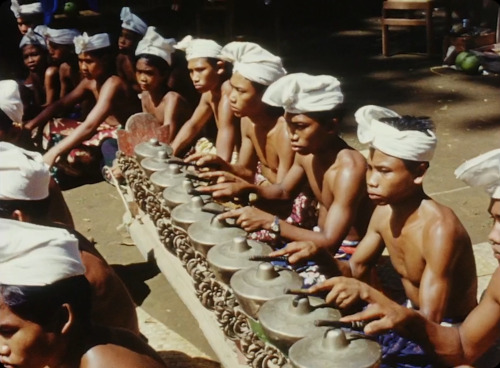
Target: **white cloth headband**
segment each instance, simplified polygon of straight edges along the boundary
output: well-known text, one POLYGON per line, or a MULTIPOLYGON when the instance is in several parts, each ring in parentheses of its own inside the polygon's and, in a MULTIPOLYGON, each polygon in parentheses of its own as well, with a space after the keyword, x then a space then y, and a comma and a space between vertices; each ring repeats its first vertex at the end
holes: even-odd
POLYGON ((48 285, 63 279, 84 274, 85 269, 82 263, 78 246, 78 240, 66 230, 53 227, 49 227, 8 219, 0 219, 0 284, 6 285, 29 286, 41 286, 48 285))
POLYGON ((155 31, 155 27, 148 27, 146 34, 140 42, 139 42, 135 52, 136 55, 145 54, 149 54, 158 56, 165 60, 171 66, 172 59, 172 55, 175 51, 174 45, 176 41, 173 39, 166 39, 162 37, 155 31))
POLYGON ((2 80, 0 83, 0 109, 14 122, 18 123, 22 123, 23 113, 24 115, 24 110, 20 95, 18 83, 13 80, 2 80))
POLYGON ((233 63, 233 73, 237 72, 251 81, 264 85, 269 85, 286 74, 286 70, 283 68, 281 58, 272 54, 257 44, 249 42, 232 42, 224 46, 221 52, 221 58, 233 63))
POLYGON ((223 47, 215 42, 215 41, 207 39, 193 39, 193 36, 188 35, 175 45, 175 48, 185 52, 187 61, 197 58, 213 58, 220 59, 220 53, 223 47))
POLYGON ((30 28, 29 28, 27 32, 22 38, 19 45, 19 48, 22 48, 27 45, 36 45, 41 47, 44 49, 48 48, 47 47, 45 39, 42 35, 37 33, 30 28))
POLYGON ((500 149, 496 149, 480 155, 463 163, 455 171, 455 176, 470 186, 475 187, 482 187, 493 199, 500 199, 500 149))
POLYGON ((7 142, 0 142, 0 199, 5 200, 40 200, 48 197, 49 191, 50 174, 48 165, 44 163, 42 156, 39 152, 28 151, 7 142))
POLYGON ((111 46, 110 45, 109 35, 106 33, 100 33, 89 37, 85 31, 83 35, 75 37, 73 41, 75 46, 75 50, 76 54, 78 54, 107 47, 111 46))
POLYGON ((372 147, 388 155, 402 159, 413 161, 431 161, 437 144, 437 139, 433 131, 428 130, 427 134, 423 132, 414 130, 409 130, 401 131, 380 121, 383 117, 400 117, 400 115, 393 111, 382 107, 371 105, 367 105, 357 110, 355 114, 355 118, 358 124, 357 134, 358 138, 361 143, 370 143, 372 147))
POLYGON ((75 37, 82 35, 78 30, 74 29, 54 29, 46 27, 45 28, 44 32, 39 34, 44 35, 48 41, 61 45, 73 45, 75 37))
POLYGON ((22 15, 27 15, 44 13, 43 12, 42 4, 40 2, 32 3, 33 4, 20 5, 18 1, 16 0, 12 0, 11 2, 11 6, 10 8, 16 18, 18 18, 22 15))
POLYGON ((314 76, 303 73, 294 73, 282 77, 270 85, 266 90, 262 98, 263 102, 269 105, 283 107, 287 113, 304 113, 320 111, 329 111, 339 104, 343 102, 343 95, 340 88, 340 83, 335 77, 327 75, 322 75, 314 76))
POLYGON ((148 27, 146 23, 136 15, 131 12, 129 7, 123 7, 121 10, 120 16, 122 23, 121 27, 125 29, 130 30, 143 36, 146 32, 148 27))

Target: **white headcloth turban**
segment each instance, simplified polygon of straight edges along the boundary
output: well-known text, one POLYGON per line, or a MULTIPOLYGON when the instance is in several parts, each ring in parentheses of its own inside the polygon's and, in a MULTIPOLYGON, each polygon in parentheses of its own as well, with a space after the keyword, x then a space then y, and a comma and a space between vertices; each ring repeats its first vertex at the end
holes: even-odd
POLYGON ((78 240, 66 230, 59 228, 42 226, 9 219, 0 219, 0 284, 24 286, 41 286, 48 285, 60 280, 75 276, 82 275, 85 271, 78 248, 78 240))
POLYGON ((45 36, 47 40, 56 44, 63 45, 73 45, 75 37, 82 35, 78 30, 74 29, 54 29, 46 27, 43 33, 40 33, 45 36))
POLYGON ((223 47, 215 42, 215 41, 207 39, 193 39, 192 36, 188 35, 175 45, 175 48, 185 52, 187 61, 197 58, 213 58, 220 59, 220 53, 223 47))
POLYGON ((500 149, 495 149, 467 161, 458 167, 455 171, 456 177, 472 187, 481 187, 488 192, 491 197, 495 199, 500 199, 500 149))
POLYGON ((45 49, 47 48, 46 42, 44 37, 41 34, 35 33, 30 27, 27 32, 22 38, 19 45, 19 48, 22 48, 27 45, 34 45, 39 46, 45 49))
POLYGON ((129 7, 123 7, 121 10, 120 16, 122 23, 121 27, 125 29, 130 30, 143 36, 146 32, 148 27, 146 23, 136 15, 131 12, 129 7))
POLYGON ((6 142, 0 142, 0 199, 5 200, 40 200, 46 198, 49 194, 49 183, 50 179, 49 166, 44 163, 41 153, 28 151, 6 142))
POLYGON ((315 76, 302 73, 293 73, 285 76, 272 83, 266 90, 262 98, 263 102, 269 105, 283 107, 286 112, 295 113, 303 113, 319 111, 327 111, 332 109, 339 104, 343 102, 343 95, 340 87, 340 83, 335 77, 327 75, 321 75, 315 76))
POLYGON ((163 59, 170 65, 172 61, 172 55, 175 51, 174 45, 175 43, 175 39, 166 39, 162 37, 155 31, 155 27, 150 26, 148 29, 143 39, 139 42, 135 52, 136 55, 143 54, 150 54, 158 56, 163 59))
POLYGON ((24 115, 24 110, 20 95, 18 83, 13 80, 2 80, 0 83, 0 108, 13 122, 22 123, 23 113, 24 115))
POLYGON ((355 114, 355 118, 358 124, 357 134, 358 138, 361 143, 369 143, 374 148, 388 155, 402 159, 413 161, 431 161, 437 144, 437 139, 433 131, 428 130, 427 133, 415 130, 409 130, 401 131, 379 120, 385 117, 400 117, 400 115, 393 111, 383 107, 371 105, 367 105, 357 110, 355 114))
POLYGON ((233 63, 233 73, 237 72, 251 81, 264 85, 269 85, 286 74, 286 70, 283 68, 281 58, 272 54, 257 44, 249 42, 232 42, 224 46, 221 52, 221 58, 233 63))
POLYGON ((75 46, 75 50, 76 54, 78 54, 107 47, 111 46, 110 45, 109 35, 106 33, 102 33, 96 34, 90 37, 88 35, 85 31, 83 35, 75 37, 73 41, 75 46))
POLYGON ((37 2, 29 4, 24 5, 20 5, 18 1, 16 0, 11 0, 11 10, 14 14, 16 18, 18 18, 22 15, 24 14, 28 15, 33 14, 38 14, 43 13, 43 10, 41 2, 37 2))

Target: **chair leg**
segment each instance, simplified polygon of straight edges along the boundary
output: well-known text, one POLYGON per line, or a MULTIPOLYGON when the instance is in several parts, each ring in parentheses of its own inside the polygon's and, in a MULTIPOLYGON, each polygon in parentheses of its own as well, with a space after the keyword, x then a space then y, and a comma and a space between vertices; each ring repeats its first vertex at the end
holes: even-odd
POLYGON ((382 52, 383 56, 388 56, 388 26, 384 24, 382 24, 382 52))
POLYGON ((433 10, 432 8, 428 8, 426 12, 426 28, 427 48, 427 52, 428 56, 431 56, 433 52, 433 29, 432 16, 433 10))

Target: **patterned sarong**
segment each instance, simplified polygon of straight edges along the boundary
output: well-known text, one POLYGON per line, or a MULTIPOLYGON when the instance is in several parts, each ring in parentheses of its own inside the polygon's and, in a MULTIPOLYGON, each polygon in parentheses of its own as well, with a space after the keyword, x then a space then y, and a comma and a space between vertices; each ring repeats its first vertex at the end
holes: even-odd
MULTIPOLYGON (((56 165, 56 172, 61 169, 66 174, 70 176, 79 176, 91 173, 99 172, 99 166, 102 156, 100 146, 106 139, 117 138, 116 132, 120 126, 112 126, 106 123, 102 123, 98 127, 94 135, 76 147, 70 150, 67 154, 62 156, 56 165)), ((51 120, 45 127, 43 133, 42 147, 47 150, 71 134, 81 123, 74 120, 61 118, 57 118, 51 120)))

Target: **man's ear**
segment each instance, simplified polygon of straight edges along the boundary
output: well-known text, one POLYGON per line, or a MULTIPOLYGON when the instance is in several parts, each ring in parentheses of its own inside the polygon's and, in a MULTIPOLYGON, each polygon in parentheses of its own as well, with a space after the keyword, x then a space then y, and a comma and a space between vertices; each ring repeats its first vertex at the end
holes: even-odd
POLYGON ((423 179, 426 172, 429 166, 429 163, 427 162, 420 162, 416 168, 415 169, 415 174, 414 183, 420 185, 423 183, 423 179))
POLYGON ((73 309, 71 305, 67 303, 64 303, 60 308, 58 314, 57 327, 58 331, 62 334, 68 334, 74 324, 74 313, 73 309))
POLYGON ((332 118, 329 122, 328 120, 327 128, 327 132, 333 134, 338 134, 338 131, 339 119, 335 117, 336 118, 332 118))
POLYGON ((22 222, 29 222, 27 216, 20 210, 14 210, 11 215, 11 217, 14 221, 15 220, 22 222))
POLYGON ((225 66, 226 66, 224 61, 220 60, 218 60, 216 64, 217 72, 218 75, 221 75, 225 73, 225 66))

